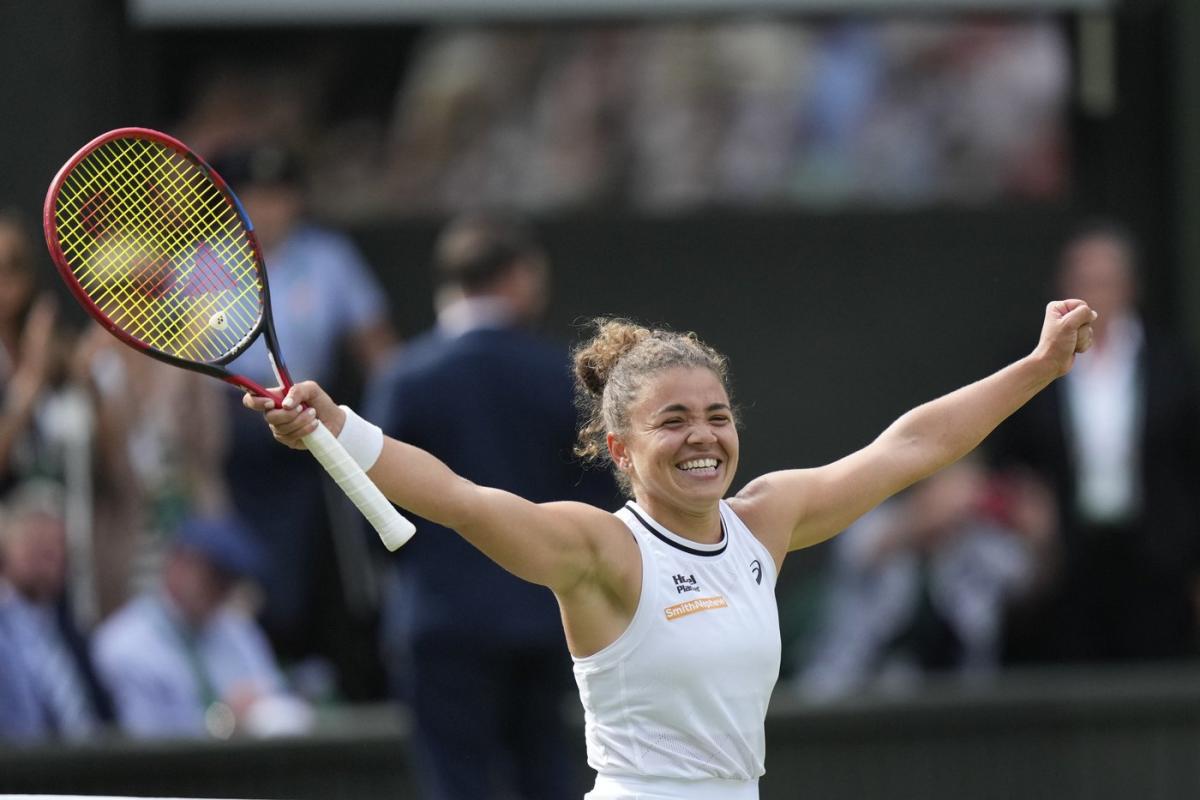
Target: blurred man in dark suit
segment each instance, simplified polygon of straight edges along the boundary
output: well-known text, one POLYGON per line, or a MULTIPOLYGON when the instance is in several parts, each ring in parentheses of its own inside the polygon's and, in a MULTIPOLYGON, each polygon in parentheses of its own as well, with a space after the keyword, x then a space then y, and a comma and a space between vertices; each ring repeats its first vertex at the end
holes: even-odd
POLYGON ((1077 231, 1064 246, 1058 270, 1061 292, 1086 300, 1098 313, 1093 350, 1069 376, 1035 398, 996 432, 993 450, 1004 460, 1029 466, 1052 486, 1059 505, 1060 532, 1056 578, 1047 597, 1011 620, 1013 654, 1016 658, 1107 661, 1159 659, 1183 656, 1194 650, 1196 618, 1194 593, 1200 549, 1200 388, 1192 355, 1153 325, 1137 308, 1137 246, 1132 236, 1117 224, 1096 221, 1077 231))
MULTIPOLYGON (((383 615, 385 645, 398 693, 414 712, 416 763, 426 800, 484 800, 495 797, 553 800, 580 794, 567 767, 571 761, 564 746, 563 700, 570 687, 570 666, 556 603, 549 590, 516 579, 448 530, 418 521, 418 534, 393 561, 383 615)), ((461 475, 479 483, 508 490, 536 502, 573 498, 607 507, 615 504, 615 491, 606 475, 584 472, 572 456, 576 421, 567 349, 533 334, 530 329, 546 307, 548 263, 543 251, 526 230, 510 221, 482 215, 455 220, 441 235, 435 251, 439 306, 437 326, 411 344, 369 392, 367 416, 379 422, 386 433, 436 454, 461 475)))

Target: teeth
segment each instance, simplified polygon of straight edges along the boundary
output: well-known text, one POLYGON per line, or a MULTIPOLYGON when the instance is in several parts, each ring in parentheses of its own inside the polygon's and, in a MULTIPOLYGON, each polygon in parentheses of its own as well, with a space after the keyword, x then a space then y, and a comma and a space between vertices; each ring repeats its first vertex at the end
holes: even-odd
POLYGON ((704 458, 702 459, 696 459, 684 462, 679 465, 679 469, 686 470, 709 468, 716 468, 718 464, 717 458, 704 458))

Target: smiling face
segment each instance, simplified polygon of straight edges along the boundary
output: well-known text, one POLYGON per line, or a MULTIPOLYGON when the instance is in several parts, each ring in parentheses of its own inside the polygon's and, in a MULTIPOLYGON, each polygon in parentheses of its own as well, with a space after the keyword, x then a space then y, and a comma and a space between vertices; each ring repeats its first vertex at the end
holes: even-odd
POLYGON ((630 407, 626 432, 608 434, 609 450, 614 463, 630 478, 636 499, 651 515, 668 525, 673 518, 711 514, 729 489, 738 463, 739 440, 728 394, 717 374, 703 367, 674 367, 653 374, 630 407))

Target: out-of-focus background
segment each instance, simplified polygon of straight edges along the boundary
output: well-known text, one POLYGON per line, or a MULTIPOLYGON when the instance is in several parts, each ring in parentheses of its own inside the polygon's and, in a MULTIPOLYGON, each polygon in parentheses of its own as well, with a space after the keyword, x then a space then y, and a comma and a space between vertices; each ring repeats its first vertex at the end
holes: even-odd
MULTIPOLYGON (((49 1, 0 3, 0 358, 4 382, 0 600, 17 607, 0 640, 0 728, 0 791, 287 797, 422 797, 409 751, 408 680, 388 637, 389 558, 333 495, 271 466, 270 443, 219 386, 145 364, 97 333, 63 292, 40 239, 41 200, 57 168, 86 141, 111 128, 138 124, 175 134, 253 191, 256 181, 295 190, 293 212, 339 243, 333 277, 284 290, 327 353, 285 344, 296 377, 318 377, 351 402, 369 401, 374 382, 435 319, 434 244, 446 220, 479 208, 508 210, 529 222, 553 267, 544 331, 565 344, 578 340, 584 320, 607 314, 693 331, 730 356, 743 443, 740 485, 769 469, 819 465, 861 446, 907 408, 986 374, 1034 346, 1045 303, 1068 285, 1113 294, 1111 343, 1056 405, 1032 408, 943 481, 915 487, 835 541, 791 556, 778 588, 785 653, 768 729, 763 797, 1192 797, 1200 793, 1200 627, 1199 395, 1193 376, 1200 336, 1200 5, 1191 0, 510 0, 49 1), (138 663, 154 634, 124 616, 163 582, 196 587, 219 572, 211 593, 245 612, 227 645, 262 667, 232 697, 214 690, 181 709, 138 663), (287 155, 288 169, 264 180, 246 161, 267 146, 287 155)), ((567 688, 562 701, 580 794, 588 784, 577 701, 567 688)), ((161 657, 205 689, 193 655, 161 657)))

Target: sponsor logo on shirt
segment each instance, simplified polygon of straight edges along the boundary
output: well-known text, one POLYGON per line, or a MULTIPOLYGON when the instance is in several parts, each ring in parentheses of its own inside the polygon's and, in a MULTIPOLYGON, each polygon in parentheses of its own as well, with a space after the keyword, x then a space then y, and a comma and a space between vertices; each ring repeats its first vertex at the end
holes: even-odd
POLYGON ((762 580, 762 566, 759 560, 755 559, 750 564, 751 571, 757 584, 761 584, 762 580))
POLYGON ((694 592, 701 591, 694 574, 685 576, 681 574, 677 574, 672 577, 677 593, 694 592))
POLYGON ((669 606, 664 609, 667 620, 672 621, 695 613, 727 607, 726 599, 722 596, 698 598, 669 606))

